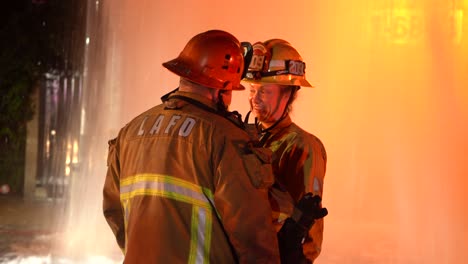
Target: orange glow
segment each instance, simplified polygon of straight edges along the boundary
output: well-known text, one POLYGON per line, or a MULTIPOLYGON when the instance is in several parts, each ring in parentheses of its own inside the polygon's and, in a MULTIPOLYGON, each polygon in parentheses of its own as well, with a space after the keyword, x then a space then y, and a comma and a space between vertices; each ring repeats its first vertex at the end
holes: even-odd
POLYGON ((419 10, 415 10, 403 8, 394 8, 392 9, 376 10, 373 17, 373 24, 371 28, 372 32, 382 35, 379 37, 391 43, 402 44, 419 40, 422 36, 424 27, 423 24, 424 18, 423 13, 419 10))
MULTIPOLYGON (((324 204, 330 211, 326 218, 323 251, 316 263, 464 263, 468 257, 468 156, 465 152, 468 147, 468 1, 463 0, 384 0, 274 1, 260 0, 254 2, 241 0, 226 3, 215 0, 185 1, 100 1, 100 35, 91 37, 90 45, 104 41, 100 50, 105 61, 96 66, 98 70, 89 72, 90 83, 105 94, 100 101, 106 127, 100 131, 107 140, 115 136, 118 130, 134 116, 159 103, 162 95, 176 88, 179 79, 160 64, 177 56, 189 39, 196 34, 209 29, 221 29, 231 32, 242 41, 262 41, 272 38, 284 38, 297 48, 307 63, 307 78, 316 88, 302 88, 292 114, 296 123, 320 138, 326 146, 329 160, 325 182, 324 204)), ((234 91, 232 107, 244 115, 248 110, 247 93, 234 91)))
POLYGON ((378 4, 372 9, 369 29, 371 33, 376 35, 376 39, 395 44, 406 44, 420 42, 427 36, 431 21, 436 21, 443 30, 443 34, 438 37, 443 37, 449 39, 456 44, 460 44, 463 36, 463 20, 465 11, 462 5, 456 3, 459 1, 452 1, 452 3, 433 1, 429 3, 420 2, 414 1, 387 1, 387 4, 378 4))

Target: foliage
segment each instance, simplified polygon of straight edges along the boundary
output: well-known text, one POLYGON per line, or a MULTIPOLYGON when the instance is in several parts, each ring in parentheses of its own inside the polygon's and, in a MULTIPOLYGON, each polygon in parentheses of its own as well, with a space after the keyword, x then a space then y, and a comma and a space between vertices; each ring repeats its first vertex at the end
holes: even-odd
POLYGON ((6 183, 10 185, 12 192, 22 192, 27 121, 31 120, 33 116, 33 106, 31 100, 31 95, 43 75, 52 68, 64 68, 66 63, 65 28, 67 1, 60 1, 16 0, 14 1, 5 1, 0 11, 0 60, 0 184, 6 183))

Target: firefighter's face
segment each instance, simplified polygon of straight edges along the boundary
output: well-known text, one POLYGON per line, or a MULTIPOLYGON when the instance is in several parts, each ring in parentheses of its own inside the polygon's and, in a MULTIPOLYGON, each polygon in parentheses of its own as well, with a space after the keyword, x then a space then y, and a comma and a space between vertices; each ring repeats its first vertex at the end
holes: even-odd
POLYGON ((249 100, 252 112, 257 118, 265 127, 269 127, 271 125, 276 121, 280 119, 286 106, 288 99, 287 93, 282 93, 282 90, 280 86, 276 84, 257 84, 249 84, 250 89, 249 92, 249 100))

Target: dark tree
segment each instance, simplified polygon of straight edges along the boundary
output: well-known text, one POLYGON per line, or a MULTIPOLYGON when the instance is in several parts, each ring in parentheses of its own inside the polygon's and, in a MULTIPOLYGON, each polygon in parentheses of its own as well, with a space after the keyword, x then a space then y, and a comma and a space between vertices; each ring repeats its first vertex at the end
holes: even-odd
POLYGON ((85 19, 85 1, 71 0, 15 0, 13 1, 3 1, 0 10, 0 162, 0 184, 7 183, 12 187, 12 191, 18 193, 22 191, 24 168, 24 155, 26 135, 26 124, 34 115, 31 95, 34 89, 40 89, 40 82, 46 72, 57 71, 79 70, 81 65, 79 45, 75 45, 77 41, 84 41, 83 26, 85 19))

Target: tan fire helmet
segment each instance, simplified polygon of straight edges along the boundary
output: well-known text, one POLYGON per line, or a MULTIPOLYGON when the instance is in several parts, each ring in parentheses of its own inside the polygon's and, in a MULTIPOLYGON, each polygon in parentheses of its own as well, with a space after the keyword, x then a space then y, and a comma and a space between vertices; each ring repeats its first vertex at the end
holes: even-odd
POLYGON ((253 55, 245 77, 242 81, 253 83, 267 83, 298 86, 305 87, 314 87, 306 80, 305 73, 306 65, 302 58, 295 48, 287 41, 280 39, 271 39, 264 42, 258 42, 253 45, 253 55))

